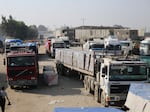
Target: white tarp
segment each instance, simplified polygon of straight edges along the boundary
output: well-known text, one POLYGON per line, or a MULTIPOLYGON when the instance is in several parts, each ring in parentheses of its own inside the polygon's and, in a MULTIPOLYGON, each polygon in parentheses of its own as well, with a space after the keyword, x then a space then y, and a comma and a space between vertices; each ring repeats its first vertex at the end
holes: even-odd
POLYGON ((129 112, 149 112, 150 110, 150 83, 133 83, 135 84, 131 84, 130 87, 128 94, 127 99, 125 103, 125 106, 129 108, 129 112))

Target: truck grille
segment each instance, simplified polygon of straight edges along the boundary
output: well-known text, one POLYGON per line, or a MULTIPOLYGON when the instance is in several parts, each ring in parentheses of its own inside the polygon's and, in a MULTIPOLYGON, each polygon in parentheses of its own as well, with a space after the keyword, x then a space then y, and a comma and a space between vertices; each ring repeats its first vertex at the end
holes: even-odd
POLYGON ((8 70, 8 76, 9 76, 13 77, 11 76, 15 77, 13 76, 19 76, 17 77, 22 76, 33 75, 34 74, 34 70, 8 70))
POLYGON ((128 93, 129 87, 129 85, 111 85, 110 88, 110 93, 128 93))

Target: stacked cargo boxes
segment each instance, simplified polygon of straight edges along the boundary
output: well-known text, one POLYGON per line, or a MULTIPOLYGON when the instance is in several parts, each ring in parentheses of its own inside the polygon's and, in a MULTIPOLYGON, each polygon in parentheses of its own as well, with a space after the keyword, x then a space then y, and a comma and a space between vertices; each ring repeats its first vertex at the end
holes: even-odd
POLYGON ((81 51, 75 51, 71 49, 66 49, 60 50, 62 49, 57 49, 56 52, 56 59, 55 57, 56 61, 58 60, 62 60, 60 61, 66 64, 80 69, 92 72, 94 72, 94 54, 91 50, 91 52, 81 51))

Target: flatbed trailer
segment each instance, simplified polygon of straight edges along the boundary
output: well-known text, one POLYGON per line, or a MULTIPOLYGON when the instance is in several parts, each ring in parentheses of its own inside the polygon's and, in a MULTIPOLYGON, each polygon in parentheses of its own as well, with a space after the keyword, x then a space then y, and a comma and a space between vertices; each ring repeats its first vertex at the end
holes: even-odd
POLYGON ((86 91, 89 92, 94 93, 94 97, 96 101, 101 103, 105 106, 113 105, 117 105, 121 106, 124 105, 128 92, 130 84, 130 83, 135 82, 146 82, 148 78, 148 68, 147 63, 144 62, 139 60, 138 58, 132 57, 112 56, 107 54, 103 55, 97 55, 98 53, 94 54, 96 53, 92 51, 87 52, 85 51, 78 51, 70 49, 56 49, 56 54, 55 58, 57 71, 59 75, 73 75, 78 77, 83 80, 84 86, 86 91))

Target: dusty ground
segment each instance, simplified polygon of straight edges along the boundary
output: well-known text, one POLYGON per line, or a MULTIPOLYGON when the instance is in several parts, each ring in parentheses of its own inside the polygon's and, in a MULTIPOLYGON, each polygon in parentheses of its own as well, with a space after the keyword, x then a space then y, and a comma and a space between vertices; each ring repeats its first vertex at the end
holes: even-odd
MULTIPOLYGON (((39 84, 37 88, 33 89, 10 89, 9 86, 7 87, 7 83, 5 75, 6 73, 6 69, 4 65, 3 66, 3 61, 4 55, 0 55, 0 86, 5 85, 7 88, 6 90, 11 101, 12 105, 8 106, 7 104, 6 107, 6 112, 53 112, 54 108, 59 107, 100 107, 101 105, 95 101, 94 100, 92 95, 87 94, 84 90, 82 81, 75 79, 67 77, 59 76, 59 84, 55 86, 47 86, 43 84, 42 80, 39 81, 39 84)), ((50 65, 54 66, 54 60, 45 55, 45 50, 43 46, 41 46, 40 49, 40 58, 39 62, 40 68, 40 73, 42 73, 42 66, 46 65, 50 65)))

